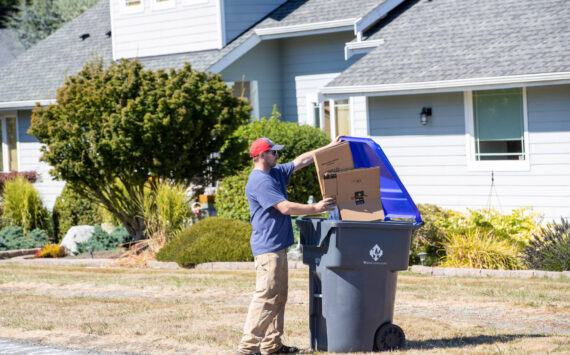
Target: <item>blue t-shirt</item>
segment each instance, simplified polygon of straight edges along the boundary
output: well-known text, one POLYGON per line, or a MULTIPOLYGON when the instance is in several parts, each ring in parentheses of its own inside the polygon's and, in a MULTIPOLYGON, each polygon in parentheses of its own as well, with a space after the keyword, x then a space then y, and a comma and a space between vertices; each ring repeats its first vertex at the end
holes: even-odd
POLYGON ((254 256, 265 253, 277 251, 288 247, 294 244, 291 217, 283 214, 272 206, 287 199, 286 187, 289 183, 289 179, 294 169, 294 163, 290 162, 285 164, 278 164, 267 173, 261 170, 255 169, 251 172, 245 189, 249 204, 252 229, 252 233, 250 242, 252 250, 254 256))

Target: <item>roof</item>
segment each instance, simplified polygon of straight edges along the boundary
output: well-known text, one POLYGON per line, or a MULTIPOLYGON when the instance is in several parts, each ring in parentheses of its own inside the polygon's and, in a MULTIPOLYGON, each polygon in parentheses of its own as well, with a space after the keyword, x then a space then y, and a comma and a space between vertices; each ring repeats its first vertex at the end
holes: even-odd
POLYGON ((111 39, 105 33, 110 30, 109 1, 103 0, 51 35, 20 55, 15 59, 0 69, 0 102, 10 102, 32 100, 43 100, 55 98, 57 88, 62 86, 67 75, 78 73, 88 59, 100 58, 105 62, 110 62, 112 58, 111 39), (79 35, 87 33, 91 36, 84 40, 80 39, 79 35))
MULTIPOLYGON (((105 63, 112 62, 112 40, 105 34, 111 30, 109 0, 101 0, 100 2, 44 40, 40 42, 0 69, 0 104, 0 108, 15 107, 16 103, 55 99, 57 89, 63 85, 66 76, 78 73, 87 61, 99 58, 105 63), (79 36, 86 33, 91 35, 82 41, 79 36)), ((222 49, 138 58, 140 62, 150 69, 181 68, 187 61, 197 70, 212 70, 217 63, 222 63, 225 57, 251 39, 256 39, 255 29, 263 29, 307 25, 344 20, 356 21, 388 0, 354 0, 350 2, 343 0, 289 0, 222 49)), ((259 42, 252 40, 243 52, 259 42)), ((222 64, 216 68, 223 68, 222 64)))
POLYGON ((384 39, 384 43, 359 60, 328 84, 324 92, 332 93, 334 88, 409 83, 433 82, 462 79, 501 77, 547 73, 570 73, 570 1, 564 0, 537 1, 533 0, 481 0, 475 1, 453 0, 414 0, 406 2, 398 7, 365 34, 366 40, 384 39))
POLYGON ((384 1, 380 0, 354 0, 350 1, 342 0, 290 0, 285 3, 268 16, 255 27, 258 29, 263 29, 277 27, 292 26, 322 22, 329 22, 347 19, 351 19, 355 20, 365 15, 384 1))

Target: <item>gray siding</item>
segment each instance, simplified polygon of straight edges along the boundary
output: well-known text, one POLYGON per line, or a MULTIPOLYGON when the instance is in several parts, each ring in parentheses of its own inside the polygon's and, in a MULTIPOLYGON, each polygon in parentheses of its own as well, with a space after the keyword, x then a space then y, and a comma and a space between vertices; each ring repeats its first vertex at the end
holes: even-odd
POLYGON ((259 21, 276 8, 287 0, 223 0, 224 12, 226 38, 226 43, 229 43, 239 35, 259 21))
POLYGON ((327 79, 325 83, 321 79, 328 74, 337 74, 341 72, 361 57, 357 56, 353 57, 346 61, 344 57, 344 45, 355 37, 352 32, 346 32, 291 38, 281 40, 281 54, 283 84, 282 89, 284 106, 282 111, 284 120, 291 121, 303 121, 304 117, 299 118, 300 115, 304 115, 306 102, 305 97, 297 88, 297 83, 303 82, 304 91, 308 90, 307 80, 317 79, 313 86, 315 90, 327 84, 331 79, 327 79))
POLYGON ((19 166, 19 171, 36 171, 39 175, 39 179, 34 185, 40 194, 45 205, 48 209, 52 209, 56 199, 61 192, 65 183, 60 181, 54 181, 49 173, 50 167, 47 163, 40 162, 41 152, 40 150, 42 145, 35 137, 27 133, 31 123, 31 111, 27 110, 25 111, 18 111, 18 144, 19 166))
POLYGON ((534 210, 543 214, 546 220, 570 215, 570 85, 527 87, 527 100, 530 171, 494 171, 496 193, 491 194, 491 171, 474 171, 467 168, 466 138, 463 93, 373 97, 369 98, 369 133, 382 146, 411 195, 417 203, 431 203, 457 210, 488 207, 490 201, 492 206, 504 212, 523 206, 531 206, 534 210), (428 125, 422 126, 419 121, 419 112, 423 106, 432 106, 433 116, 428 125))
POLYGON ((264 41, 258 45, 227 68, 221 72, 224 81, 258 81, 258 93, 260 107, 259 112, 261 117, 265 116, 270 117, 274 103, 280 111, 282 106, 281 89, 281 67, 279 45, 279 41, 264 41))

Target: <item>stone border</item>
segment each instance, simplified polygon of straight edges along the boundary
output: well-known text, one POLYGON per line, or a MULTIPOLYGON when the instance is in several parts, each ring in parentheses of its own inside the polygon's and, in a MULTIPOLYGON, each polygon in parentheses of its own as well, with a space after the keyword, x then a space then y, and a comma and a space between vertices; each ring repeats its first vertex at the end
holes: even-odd
POLYGON ((33 248, 31 249, 22 249, 14 250, 0 251, 0 260, 3 259, 8 259, 16 257, 29 255, 33 255, 42 248, 33 248))
POLYGON ((527 279, 532 278, 540 278, 559 279, 565 277, 570 279, 570 271, 558 272, 535 270, 498 270, 480 269, 458 268, 429 267, 418 265, 413 265, 410 269, 411 272, 423 275, 442 276, 457 276, 480 277, 498 277, 519 278, 523 278, 527 279))

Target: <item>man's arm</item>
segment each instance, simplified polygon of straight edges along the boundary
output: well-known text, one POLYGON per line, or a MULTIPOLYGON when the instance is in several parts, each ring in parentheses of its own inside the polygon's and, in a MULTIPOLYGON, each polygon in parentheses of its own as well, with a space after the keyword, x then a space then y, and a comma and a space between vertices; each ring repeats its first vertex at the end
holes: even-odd
POLYGON ((336 206, 336 202, 334 198, 329 197, 322 200, 315 204, 304 204, 293 202, 286 200, 280 202, 273 206, 278 210, 283 214, 288 215, 301 215, 314 214, 326 211, 331 210, 336 206))
POLYGON ((343 136, 338 136, 336 139, 327 145, 311 151, 303 153, 293 160, 294 165, 294 169, 293 172, 294 172, 313 163, 313 155, 319 151, 335 145, 338 144, 343 136))

